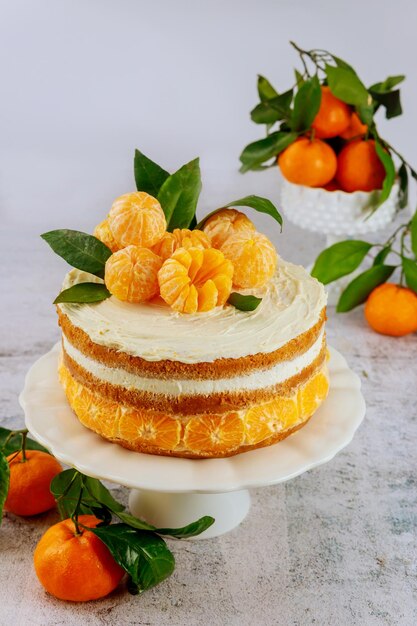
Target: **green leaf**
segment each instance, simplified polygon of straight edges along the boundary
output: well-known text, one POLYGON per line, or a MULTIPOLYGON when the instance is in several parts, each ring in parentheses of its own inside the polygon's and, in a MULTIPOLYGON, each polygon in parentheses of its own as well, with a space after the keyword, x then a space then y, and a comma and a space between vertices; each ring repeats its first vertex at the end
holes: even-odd
POLYGON ((383 264, 385 260, 391 251, 391 246, 389 245, 380 250, 375 257, 373 263, 374 266, 383 264))
POLYGON ((326 65, 326 74, 329 87, 332 93, 337 97, 348 104, 357 106, 369 104, 368 103, 369 94, 364 85, 357 75, 353 70, 341 66, 335 67, 331 65, 326 65))
POLYGON ((402 256, 402 266, 404 273, 405 279, 408 287, 417 293, 417 265, 416 261, 407 258, 402 256))
POLYGON ((277 131, 265 138, 252 143, 245 147, 240 157, 242 163, 241 172, 245 172, 258 166, 270 159, 277 156, 286 148, 297 139, 298 135, 299 134, 291 132, 277 131))
POLYGON ((400 183, 400 189, 399 208, 405 208, 408 203, 408 171, 405 163, 403 162, 400 167, 398 171, 398 175, 400 183))
POLYGON ((179 538, 187 538, 199 535, 212 525, 215 521, 213 517, 205 516, 181 528, 158 528, 130 514, 123 512, 117 512, 116 514, 119 519, 128 525, 139 530, 152 531, 162 535, 167 535, 179 538))
POLYGON ((396 86, 405 80, 405 75, 396 75, 387 77, 384 81, 380 82, 374 84, 369 87, 369 91, 380 93, 385 93, 389 92, 396 86))
POLYGON ((416 211, 413 216, 411 220, 410 228, 411 238, 411 247, 414 254, 417 259, 417 211, 416 211))
POLYGON ((274 218, 280 225, 282 227, 283 222, 282 217, 272 202, 266 198, 254 195, 251 195, 231 202, 225 205, 221 208, 225 208, 239 206, 249 207, 261 213, 267 214, 274 218))
POLYGON ((229 297, 228 302, 230 304, 239 310, 244 311, 253 311, 258 307, 262 300, 262 298, 259 298, 252 295, 246 295, 240 294, 236 292, 232 292, 229 297))
POLYGON ((104 284, 88 282, 75 284, 71 287, 60 292, 58 296, 54 299, 54 304, 63 302, 70 303, 92 303, 102 301, 112 296, 111 294, 104 284))
POLYGON ((267 79, 261 75, 258 75, 257 87, 260 100, 263 102, 269 100, 278 96, 278 93, 267 79))
POLYGON ((106 545, 117 562, 129 575, 132 582, 140 593, 158 584, 171 575, 175 567, 175 560, 173 555, 162 538, 154 533, 134 529, 126 524, 112 524, 108 526, 103 526, 89 529, 106 545))
POLYGON ((337 312, 347 312, 366 301, 370 293, 379 285, 385 282, 389 278, 396 268, 395 266, 377 265, 367 270, 351 281, 341 295, 337 307, 337 312))
POLYGON ((355 107, 358 115, 362 123, 366 124, 369 127, 373 126, 374 107, 372 104, 368 104, 364 105, 359 105, 355 107))
POLYGON ((202 188, 201 181, 201 175, 198 157, 183 166, 173 174, 166 179, 159 192, 158 197, 166 217, 169 232, 177 228, 188 228, 196 212, 198 199, 202 188))
POLYGON ((9 487, 10 471, 9 464, 4 454, 0 452, 0 526, 2 522, 3 509, 7 496, 9 487))
POLYGON ((145 192, 155 197, 157 197, 162 185, 169 176, 169 173, 153 161, 136 148, 135 152, 134 163, 134 172, 137 190, 145 192))
POLYGON ((97 479, 85 475, 84 482, 85 486, 90 496, 94 499, 99 503, 107 507, 116 514, 124 510, 125 508, 122 504, 115 500, 108 489, 97 479))
POLYGON ((332 55, 332 57, 338 67, 343 69, 348 70, 356 74, 356 73, 352 66, 342 59, 341 58, 334 55, 332 55))
POLYGON ((304 81, 304 78, 302 74, 296 69, 294 69, 294 74, 297 87, 298 88, 299 88, 303 85, 304 81))
POLYGON ((362 262, 366 255, 373 245, 365 241, 357 240, 347 240, 339 242, 322 251, 316 259, 311 275, 316 278, 324 284, 327 284, 344 276, 349 274, 357 268, 362 262))
MULTIPOLYGON (((11 454, 21 449, 22 441, 22 436, 20 433, 16 433, 11 436, 12 430, 7 429, 3 427, 0 427, 0 450, 6 457, 11 454)), ((26 448, 32 450, 37 450, 45 452, 49 454, 48 450, 40 444, 34 440, 26 436, 26 448)))
POLYGON ((377 206, 378 207, 386 201, 390 195, 395 179, 396 174, 395 170, 395 166, 392 158, 390 154, 385 150, 383 148, 379 141, 375 139, 375 146, 377 154, 384 167, 386 174, 385 178, 383 182, 382 190, 379 196, 377 206))
POLYGON ((105 263, 112 253, 108 247, 95 237, 86 233, 74 230, 63 229, 46 232, 40 236, 48 243, 55 253, 60 256, 72 266, 81 270, 103 278, 105 263))
MULTIPOLYGON (((71 517, 76 508, 82 486, 82 481, 85 477, 76 470, 72 469, 64 470, 52 479, 50 489, 56 501, 61 518, 64 519, 71 517)), ((79 514, 94 514, 93 508, 98 506, 96 499, 89 495, 85 490, 83 496, 79 510, 79 514)))
POLYGON ((321 99, 321 90, 319 81, 317 76, 315 76, 310 79, 306 80, 298 90, 294 99, 294 105, 291 120, 291 127, 293 131, 303 131, 309 129, 320 107, 321 99))
POLYGON ((273 124, 277 121, 289 118, 291 112, 290 107, 292 101, 293 91, 292 89, 270 100, 262 102, 255 107, 251 112, 251 118, 255 123, 266 124, 273 124))
POLYGON ((370 92, 373 98, 378 104, 383 106, 386 110, 386 118, 388 119, 393 118, 402 114, 402 109, 400 97, 400 91, 396 90, 384 93, 380 93, 373 91, 370 88, 370 92))

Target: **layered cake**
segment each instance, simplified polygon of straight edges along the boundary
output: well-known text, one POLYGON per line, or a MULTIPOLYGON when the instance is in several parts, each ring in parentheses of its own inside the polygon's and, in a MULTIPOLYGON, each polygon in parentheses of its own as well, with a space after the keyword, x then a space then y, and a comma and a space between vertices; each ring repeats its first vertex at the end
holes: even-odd
MULTIPOLYGON (((245 215, 235 210, 224 210, 210 219, 198 230, 177 229, 143 245, 131 242, 136 225, 120 246, 120 228, 125 235, 130 226, 119 217, 116 224, 111 213, 95 234, 114 252, 106 261, 104 279, 74 268, 67 276, 63 288, 68 290, 81 283, 105 284, 110 296, 99 302, 58 302, 57 308, 62 334, 62 357, 59 367, 59 375, 70 405, 81 423, 108 440, 137 452, 195 458, 224 457, 277 443, 305 425, 328 394, 327 353, 324 325, 326 298, 323 286, 301 267, 284 261, 277 254, 269 239, 259 233, 245 215)), ((136 198, 138 211, 143 205, 143 198, 136 198)))

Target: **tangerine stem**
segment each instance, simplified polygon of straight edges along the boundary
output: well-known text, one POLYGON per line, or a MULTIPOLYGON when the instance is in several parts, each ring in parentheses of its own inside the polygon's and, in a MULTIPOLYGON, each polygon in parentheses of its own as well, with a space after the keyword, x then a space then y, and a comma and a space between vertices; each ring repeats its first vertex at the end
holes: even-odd
POLYGON ((22 453, 22 457, 21 461, 22 463, 27 461, 26 452, 26 444, 28 431, 26 430, 21 432, 22 440, 22 444, 21 449, 22 453))
POLYGON ((79 511, 80 506, 84 489, 84 478, 82 474, 80 474, 81 480, 81 484, 79 494, 74 512, 71 517, 72 522, 73 521, 75 528, 75 535, 78 536, 82 534, 82 530, 80 530, 80 526, 78 521, 79 511))

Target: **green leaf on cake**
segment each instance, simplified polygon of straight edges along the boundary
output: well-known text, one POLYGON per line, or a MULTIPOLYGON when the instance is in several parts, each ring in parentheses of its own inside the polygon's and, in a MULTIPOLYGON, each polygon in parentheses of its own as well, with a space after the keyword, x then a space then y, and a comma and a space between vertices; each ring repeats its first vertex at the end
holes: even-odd
POLYGON ((126 524, 112 524, 108 526, 97 527, 89 529, 106 545, 117 562, 129 575, 131 580, 130 591, 140 593, 155 586, 171 575, 175 567, 175 560, 173 555, 162 538, 154 533, 134 529, 126 524))
MULTIPOLYGON (((0 451, 6 456, 7 456, 21 449, 22 441, 22 436, 20 432, 16 432, 0 426, 0 451)), ((26 449, 35 450, 39 450, 48 453, 50 452, 43 446, 34 440, 26 436, 26 449)))
POLYGON ((246 295, 240 294, 236 292, 232 292, 229 297, 228 302, 230 304, 236 308, 242 311, 253 311, 258 307, 262 300, 263 299, 252 295, 246 295))
POLYGON ((10 471, 9 464, 4 454, 0 452, 0 526, 2 522, 3 508, 8 494, 10 475, 10 471))
POLYGON ((369 95, 367 89, 352 68, 350 68, 340 66, 326 65, 326 74, 329 87, 332 93, 337 97, 348 104, 358 106, 368 104, 369 95))
POLYGON ((366 255, 373 245, 365 241, 355 240, 348 240, 339 242, 322 251, 316 259, 311 275, 324 284, 327 284, 353 272, 362 262, 366 255))
POLYGON ((367 270, 351 281, 341 295, 337 307, 337 312, 347 312, 366 301, 371 292, 378 286, 386 281, 392 274, 396 268, 395 266, 381 265, 377 265, 367 270))
POLYGON ((112 253, 110 249, 97 238, 84 232, 67 229, 60 229, 47 232, 41 235, 53 250, 57 254, 73 267, 97 276, 103 279, 104 273, 105 263, 112 253))
POLYGON ((402 260, 402 268, 404 272, 405 280, 408 287, 417 293, 417 265, 416 261, 403 257, 402 260))
POLYGON ((244 207, 249 207, 259 212, 267 214, 274 218, 280 225, 282 227, 283 222, 282 217, 273 203, 269 200, 259 196, 251 195, 228 203, 206 215, 196 226, 197 229, 202 229, 206 221, 211 217, 224 208, 237 207, 235 206, 244 207))
POLYGON ((309 129, 320 107, 321 99, 321 90, 319 80, 317 76, 315 76, 303 82, 294 99, 294 103, 291 121, 291 127, 293 131, 303 131, 309 129))
POLYGON ((378 156, 384 167, 386 174, 383 183, 382 189, 378 199, 377 207, 375 209, 385 202, 390 195, 395 179, 396 175, 395 166, 393 160, 391 156, 382 146, 379 141, 375 140, 375 148, 378 156))
POLYGON ((166 179, 162 185, 158 194, 158 198, 166 217, 168 230, 172 231, 176 228, 188 228, 195 215, 198 201, 202 186, 199 159, 197 158, 183 166, 173 174, 166 179))
POLYGON ((143 154, 140 150, 136 149, 135 151, 134 164, 134 172, 137 190, 145 192, 155 197, 157 197, 162 185, 169 176, 168 172, 162 168, 156 163, 143 154))
POLYGON ((75 284, 71 287, 60 292, 54 301, 54 304, 61 303, 91 303, 103 301, 111 296, 111 294, 104 284, 88 282, 75 284))
POLYGON ((252 143, 245 147, 240 156, 240 160, 242 164, 240 171, 243 173, 252 169, 256 169, 266 161, 278 156, 281 152, 297 139, 299 133, 283 131, 276 131, 265 138, 252 143))

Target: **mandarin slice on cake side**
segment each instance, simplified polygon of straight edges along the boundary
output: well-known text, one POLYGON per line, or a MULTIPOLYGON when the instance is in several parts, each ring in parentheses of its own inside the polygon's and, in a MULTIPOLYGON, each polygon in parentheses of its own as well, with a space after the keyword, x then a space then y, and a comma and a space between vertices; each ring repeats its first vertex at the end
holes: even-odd
POLYGON ((245 436, 245 427, 243 421, 237 412, 232 412, 225 415, 201 415, 193 417, 189 420, 185 427, 184 436, 184 445, 192 452, 198 454, 209 454, 216 455, 228 454, 233 450, 238 448, 243 444, 245 436))
POLYGON ((192 313, 208 311, 225 303, 230 294, 234 269, 232 263, 226 259, 221 252, 212 248, 204 249, 192 247, 188 249, 184 248, 178 248, 169 259, 164 262, 158 273, 158 278, 161 296, 166 303, 170 305, 173 310, 184 313, 192 313))
POLYGON ((277 261, 277 253, 275 248, 271 241, 262 233, 245 231, 229 236, 221 247, 221 251, 233 264, 235 269, 233 279, 234 286, 246 289, 257 288, 262 287, 271 279, 275 272, 277 261))
POLYGON ((271 401, 264 404, 251 407, 246 413, 244 418, 246 429, 246 443, 250 445, 255 445, 283 430, 290 428, 296 424, 299 419, 299 415, 296 396, 286 397, 278 397, 271 401))
POLYGON ((157 199, 144 192, 133 192, 122 195, 115 200, 108 215, 107 220, 110 231, 114 239, 121 249, 130 245, 135 245, 143 247, 150 247, 156 244, 163 236, 166 230, 167 225, 165 216, 160 204, 157 199))
POLYGON ((226 208, 220 210, 206 220, 203 227, 203 231, 207 234, 211 241, 211 245, 215 248, 220 248, 229 236, 239 232, 253 232, 256 230, 254 225, 250 219, 243 213, 233 208, 226 208))
POLYGON ((155 253, 148 249, 137 246, 131 245, 111 255, 105 264, 105 284, 109 291, 117 298, 122 301, 131 302, 144 302, 152 298, 157 295, 159 291, 158 278, 158 272, 162 264, 162 260, 155 253))
POLYGON ((140 411, 132 409, 125 411, 122 415, 119 422, 119 430, 118 437, 123 441, 134 447, 140 444, 150 445, 163 450, 174 450, 180 442, 181 438, 182 425, 180 420, 163 414, 149 411, 140 411))
POLYGON ((319 372, 304 385, 300 387, 298 394, 298 406, 301 418, 305 419, 313 414, 326 397, 327 397, 329 389, 329 384, 327 371, 323 370, 319 372))

